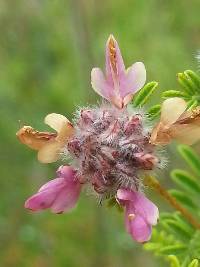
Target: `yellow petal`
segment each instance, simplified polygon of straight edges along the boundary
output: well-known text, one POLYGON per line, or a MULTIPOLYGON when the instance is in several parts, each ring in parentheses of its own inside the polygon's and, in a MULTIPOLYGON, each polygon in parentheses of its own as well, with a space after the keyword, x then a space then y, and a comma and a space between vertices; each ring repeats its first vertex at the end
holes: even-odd
POLYGON ((64 124, 69 122, 69 120, 64 116, 60 114, 54 113, 50 113, 52 114, 48 114, 45 118, 44 122, 52 128, 58 132, 60 132, 64 124))
POLYGON ((21 128, 16 134, 21 143, 25 144, 26 145, 32 149, 37 150, 38 150, 48 142, 51 140, 55 139, 57 135, 56 133, 42 132, 40 132, 36 130, 29 126, 25 126, 21 128))
POLYGON ((43 163, 51 163, 56 161, 60 158, 62 147, 63 144, 59 142, 55 141, 45 144, 38 152, 38 160, 43 163))
POLYGON ((162 125, 171 125, 176 122, 186 109, 187 105, 185 101, 181 98, 175 97, 174 98, 170 98, 164 101, 161 108, 161 117, 160 121, 164 124, 162 125))

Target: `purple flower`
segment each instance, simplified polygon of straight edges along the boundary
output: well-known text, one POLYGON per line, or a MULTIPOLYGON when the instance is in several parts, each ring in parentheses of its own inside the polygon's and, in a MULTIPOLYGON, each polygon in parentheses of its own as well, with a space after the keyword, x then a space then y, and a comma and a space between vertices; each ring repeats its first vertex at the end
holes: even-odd
POLYGON ((121 205, 125 206, 125 218, 126 228, 128 232, 132 237, 134 239, 138 242, 142 243, 147 241, 150 239, 152 230, 152 225, 156 225, 158 220, 159 216, 158 208, 149 200, 141 193, 132 191, 127 189, 118 189, 117 194, 117 199, 120 203, 121 205))
POLYGON ((28 199, 25 203, 25 208, 31 209, 33 211, 38 211, 44 209, 50 208, 53 213, 61 213, 66 212, 73 208, 76 204, 80 194, 81 189, 81 185, 76 177, 76 171, 72 168, 68 166, 60 166, 57 172, 58 178, 52 180, 42 186, 37 193, 28 199))
POLYGON ((120 109, 129 103, 135 93, 141 88, 142 88, 145 83, 146 79, 146 72, 144 64, 141 62, 137 62, 130 67, 126 71, 124 64, 122 56, 117 42, 111 34, 107 41, 106 48, 106 74, 105 77, 101 69, 97 68, 93 68, 91 74, 91 81, 93 89, 101 96, 106 99, 120 109))

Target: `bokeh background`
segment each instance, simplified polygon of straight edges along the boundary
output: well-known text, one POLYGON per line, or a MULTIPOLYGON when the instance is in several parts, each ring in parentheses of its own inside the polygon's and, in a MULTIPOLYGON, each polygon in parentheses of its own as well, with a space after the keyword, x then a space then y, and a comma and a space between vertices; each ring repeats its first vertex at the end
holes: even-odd
MULTIPOLYGON (((53 215, 48 211, 41 213, 30 213, 23 208, 24 200, 38 189, 47 180, 54 177, 55 170, 59 163, 48 165, 42 165, 37 161, 35 152, 25 147, 17 141, 15 134, 19 127, 25 124, 41 130, 49 130, 42 122, 46 114, 53 112, 64 114, 70 119, 77 106, 94 103, 98 98, 90 87, 90 73, 92 66, 104 66, 104 46, 109 34, 113 33, 118 40, 127 66, 136 61, 145 61, 149 81, 154 80, 159 81, 159 89, 152 99, 152 103, 157 103, 163 90, 177 88, 176 73, 188 69, 197 70, 198 66, 195 56, 200 46, 200 0, 194 0, 125 0, 0 0, 0 177, 0 267, 112 267, 165 266, 148 253, 143 251, 141 246, 134 243, 125 231, 123 223, 123 215, 112 209, 108 209, 104 206, 99 206, 94 198, 83 194, 76 209, 69 214, 59 215, 53 215)), ((158 205, 161 205, 161 200, 153 195, 158 205)), ((167 177, 168 170, 162 175, 167 177)), ((175 151, 171 148, 172 157, 175 151)), ((166 178, 164 184, 169 185, 166 178)), ((172 162, 168 168, 173 167, 172 162)))

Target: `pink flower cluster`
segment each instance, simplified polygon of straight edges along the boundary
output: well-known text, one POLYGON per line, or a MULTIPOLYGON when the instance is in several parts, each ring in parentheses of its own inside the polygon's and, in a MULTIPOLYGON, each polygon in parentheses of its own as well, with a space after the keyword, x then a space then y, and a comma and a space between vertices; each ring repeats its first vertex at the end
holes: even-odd
POLYGON ((74 167, 70 166, 62 166, 58 169, 56 178, 42 186, 37 193, 28 199, 25 204, 26 208, 37 211, 49 208, 54 213, 59 213, 66 212, 75 206, 79 197, 82 187, 86 184, 90 184, 98 194, 103 198, 115 197, 117 202, 125 208, 125 222, 128 233, 138 242, 146 242, 151 238, 152 226, 156 224, 159 216, 158 209, 151 201, 147 199, 143 193, 141 180, 139 176, 139 172, 151 170, 158 166, 160 160, 156 154, 154 145, 150 144, 150 134, 149 130, 145 128, 145 123, 143 119, 143 113, 127 109, 127 105, 131 100, 134 94, 145 84, 146 78, 146 71, 143 63, 139 61, 126 70, 117 42, 111 34, 106 45, 106 65, 105 74, 98 68, 92 69, 91 76, 91 81, 93 89, 100 95, 107 100, 110 104, 103 103, 100 107, 91 109, 89 108, 81 110, 74 126, 63 116, 58 114, 49 114, 45 119, 45 123, 55 129, 57 133, 38 132, 29 126, 24 126, 17 134, 21 142, 38 151, 38 159, 42 162, 47 163, 55 161, 67 153, 75 162, 74 167))

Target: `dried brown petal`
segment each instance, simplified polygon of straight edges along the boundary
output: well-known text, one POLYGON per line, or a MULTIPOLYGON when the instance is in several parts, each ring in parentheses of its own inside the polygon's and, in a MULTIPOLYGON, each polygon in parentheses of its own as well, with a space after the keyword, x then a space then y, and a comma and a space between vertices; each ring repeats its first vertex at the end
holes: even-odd
POLYGON ((48 142, 55 139, 57 135, 56 133, 42 132, 40 132, 36 130, 30 126, 25 126, 21 128, 16 134, 21 143, 22 143, 35 150, 38 150, 48 142))

